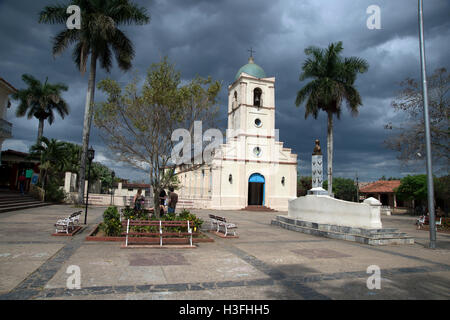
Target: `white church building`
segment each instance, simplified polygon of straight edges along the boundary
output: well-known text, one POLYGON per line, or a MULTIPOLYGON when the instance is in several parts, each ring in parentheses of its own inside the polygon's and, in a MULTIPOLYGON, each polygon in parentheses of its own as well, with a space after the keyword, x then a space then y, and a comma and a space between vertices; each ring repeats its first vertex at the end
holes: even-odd
POLYGON ((292 153, 290 149, 284 147, 282 142, 278 141, 278 131, 275 127, 275 77, 267 77, 263 69, 255 63, 251 56, 248 63, 239 69, 232 84, 228 86, 228 124, 226 142, 217 148, 211 163, 203 166, 197 170, 185 172, 181 169, 178 176, 182 187, 178 190, 180 208, 188 203, 190 207, 212 209, 233 210, 265 207, 279 211, 288 211, 288 200, 296 198, 297 186, 297 155, 292 153))

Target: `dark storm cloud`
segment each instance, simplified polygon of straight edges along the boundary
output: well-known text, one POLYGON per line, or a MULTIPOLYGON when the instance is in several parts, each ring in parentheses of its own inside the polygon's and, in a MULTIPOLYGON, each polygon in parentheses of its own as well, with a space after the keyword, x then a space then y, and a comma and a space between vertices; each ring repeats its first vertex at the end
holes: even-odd
MULTIPOLYGON (((366 59, 370 65, 369 72, 359 76, 356 84, 364 103, 357 118, 344 111, 340 120, 335 119, 334 142, 334 174, 354 178, 356 170, 361 180, 408 173, 400 167, 395 154, 384 147, 383 142, 388 136, 382 125, 390 121, 398 121, 402 117, 393 112, 390 104, 399 88, 398 83, 407 77, 420 78, 418 47, 417 2, 408 0, 389 1, 385 0, 343 1, 254 0, 248 1, 154 0, 136 2, 147 8, 151 16, 151 24, 144 26, 128 26, 123 28, 134 44, 136 53, 132 66, 143 78, 148 67, 167 54, 186 82, 196 75, 207 76, 223 81, 223 88, 220 97, 221 113, 216 125, 223 129, 226 125, 227 86, 232 82, 238 69, 248 61, 248 48, 253 47, 256 63, 263 67, 267 75, 276 77, 276 127, 280 129, 280 140, 298 154, 300 175, 309 175, 311 153, 316 137, 322 141, 323 150, 326 151, 326 115, 320 114, 317 120, 312 118, 304 119, 304 106, 297 108, 294 104, 296 93, 307 81, 300 83, 298 79, 305 56, 304 49, 310 45, 325 47, 331 42, 344 41, 344 56, 356 56, 366 59), (378 5, 381 9, 381 30, 369 30, 366 26, 368 5, 378 5)), ((42 81, 48 76, 50 82, 63 82, 69 85, 69 91, 63 95, 71 107, 71 113, 64 121, 57 117, 52 127, 45 123, 44 134, 49 137, 81 143, 87 76, 79 73, 71 59, 71 49, 55 59, 51 54, 51 38, 64 27, 37 24, 39 10, 54 1, 18 1, 0 1, 0 76, 22 89, 21 74, 31 73, 42 81)), ((445 0, 425 1, 425 33, 429 73, 439 67, 449 67, 448 61, 450 26, 448 15, 450 4, 445 0)), ((36 139, 37 121, 14 117, 16 102, 7 114, 13 125, 14 138, 5 141, 3 148, 27 149, 36 139)), ((140 180, 141 175, 114 162, 101 140, 96 128, 92 127, 91 142, 98 151, 97 159, 114 168, 122 176, 140 180)), ((132 78, 133 72, 124 73, 115 66, 109 75, 99 69, 97 79, 110 77, 124 84, 132 78)), ((105 98, 97 89, 96 102, 105 98)))

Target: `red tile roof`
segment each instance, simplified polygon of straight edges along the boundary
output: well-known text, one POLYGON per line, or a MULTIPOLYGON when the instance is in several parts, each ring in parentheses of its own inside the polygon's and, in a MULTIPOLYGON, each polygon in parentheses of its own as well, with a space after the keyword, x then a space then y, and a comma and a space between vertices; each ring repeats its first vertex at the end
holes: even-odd
POLYGON ((395 188, 399 187, 400 185, 400 180, 389 180, 391 181, 379 180, 381 181, 377 181, 365 186, 360 189, 360 192, 365 193, 393 193, 395 188))

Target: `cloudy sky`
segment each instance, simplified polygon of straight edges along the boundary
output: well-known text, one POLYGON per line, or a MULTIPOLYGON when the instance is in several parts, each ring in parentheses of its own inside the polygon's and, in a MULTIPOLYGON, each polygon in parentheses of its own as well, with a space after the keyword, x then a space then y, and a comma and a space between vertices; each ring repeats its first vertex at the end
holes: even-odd
MULTIPOLYGON (((401 121, 401 115, 394 113, 390 104, 399 89, 399 82, 408 77, 420 79, 417 0, 230 0, 222 1, 200 0, 135 0, 138 4, 147 8, 152 20, 148 25, 123 28, 135 46, 136 55, 132 67, 143 76, 150 65, 167 55, 187 82, 197 74, 204 77, 210 76, 224 83, 220 96, 221 116, 216 127, 226 128, 227 86, 232 82, 238 69, 247 62, 251 46, 254 50, 255 62, 263 68, 268 76, 276 76, 276 126, 284 144, 298 154, 300 175, 310 175, 311 155, 315 139, 321 139, 322 148, 326 153, 326 116, 322 113, 317 120, 304 118, 304 107, 297 108, 294 103, 297 91, 306 83, 298 80, 302 64, 305 59, 304 49, 311 45, 325 47, 332 42, 343 41, 344 56, 356 56, 366 59, 370 65, 369 72, 359 76, 356 84, 364 102, 358 117, 353 117, 345 110, 340 120, 334 122, 334 175, 354 179, 357 172, 360 181, 371 181, 383 176, 400 176, 425 171, 425 162, 413 168, 401 166, 396 153, 385 148, 382 143, 388 136, 383 124, 401 121), (366 23, 370 15, 365 12, 370 5, 378 5, 381 10, 381 29, 369 30, 366 23)), ((17 88, 24 88, 21 75, 28 72, 44 82, 47 76, 50 82, 65 82, 70 90, 63 95, 70 106, 70 115, 63 120, 57 116, 55 123, 50 126, 46 123, 44 129, 45 136, 81 144, 84 104, 87 86, 87 76, 79 73, 71 59, 71 49, 55 59, 51 53, 51 38, 64 27, 38 24, 38 13, 46 5, 56 3, 50 0, 0 0, 0 76, 17 88)), ((430 75, 438 67, 449 68, 450 36, 450 0, 426 0, 424 5, 427 66, 430 75)), ((7 116, 13 124, 13 138, 5 141, 2 148, 26 151, 36 139, 38 120, 14 117, 18 102, 13 102, 7 116)), ((99 136, 97 128, 92 127, 90 142, 96 151, 96 160, 115 170, 118 176, 135 180, 147 180, 144 175, 114 161, 99 136)), ((124 83, 131 79, 132 72, 124 73, 115 66, 109 75, 102 70, 98 70, 97 80, 110 77, 124 83)), ((105 97, 97 90, 96 101, 101 101, 105 97)))

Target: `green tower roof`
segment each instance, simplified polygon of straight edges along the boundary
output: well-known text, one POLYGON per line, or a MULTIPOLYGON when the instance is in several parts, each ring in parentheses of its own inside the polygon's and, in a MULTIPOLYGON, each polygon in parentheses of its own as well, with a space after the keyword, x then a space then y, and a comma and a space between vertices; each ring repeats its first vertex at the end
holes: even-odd
POLYGON ((263 69, 258 65, 254 63, 254 61, 253 57, 250 57, 249 60, 248 64, 245 65, 240 68, 235 77, 235 82, 240 76, 242 72, 246 73, 257 78, 263 78, 267 77, 263 69))

